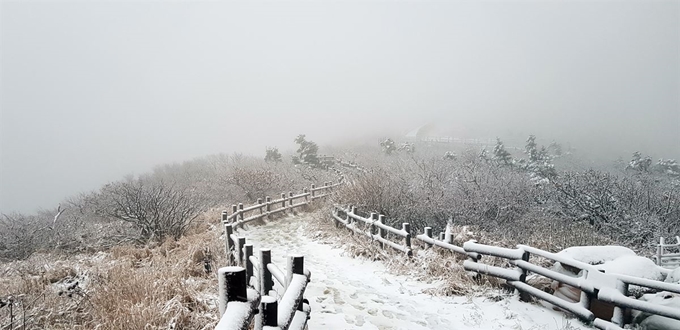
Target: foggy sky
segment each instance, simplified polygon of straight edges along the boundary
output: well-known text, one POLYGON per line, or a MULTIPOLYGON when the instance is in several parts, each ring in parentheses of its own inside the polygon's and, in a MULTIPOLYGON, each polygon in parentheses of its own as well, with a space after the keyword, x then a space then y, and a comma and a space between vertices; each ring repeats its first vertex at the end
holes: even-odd
POLYGON ((293 149, 293 138, 301 132, 320 144, 366 136, 404 133, 426 122, 436 122, 487 137, 536 134, 546 143, 555 138, 594 151, 626 156, 636 150, 658 157, 680 157, 680 2, 625 2, 311 2, 47 2, 3 1, 0 8, 0 211, 32 211, 39 207, 50 208, 67 196, 94 188, 132 172, 141 173, 157 165, 220 152, 244 152, 263 156, 265 146, 293 149))

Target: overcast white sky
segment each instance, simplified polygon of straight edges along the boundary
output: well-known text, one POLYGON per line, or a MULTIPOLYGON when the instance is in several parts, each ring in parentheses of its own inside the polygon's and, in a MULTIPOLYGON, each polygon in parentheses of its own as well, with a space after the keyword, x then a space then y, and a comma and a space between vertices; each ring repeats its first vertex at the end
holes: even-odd
POLYGON ((402 132, 432 120, 491 137, 533 133, 544 137, 623 154, 638 150, 660 157, 680 157, 680 1, 520 2, 383 2, 153 2, 149 1, 67 2, 2 1, 0 8, 0 211, 31 211, 39 207, 53 207, 66 196, 91 189, 129 173, 147 171, 154 165, 215 153, 240 151, 263 155, 265 146, 292 147, 294 137, 301 133, 322 144, 370 133, 389 131, 402 132))

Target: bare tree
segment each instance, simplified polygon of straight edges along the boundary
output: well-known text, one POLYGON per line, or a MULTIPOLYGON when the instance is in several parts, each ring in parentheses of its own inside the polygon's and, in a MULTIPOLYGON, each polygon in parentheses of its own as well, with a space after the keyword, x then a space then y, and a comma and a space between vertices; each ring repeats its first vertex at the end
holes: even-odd
POLYGON ((185 233, 191 223, 199 214, 202 208, 200 198, 173 184, 167 183, 161 180, 139 179, 129 179, 125 181, 108 184, 102 188, 96 199, 97 207, 96 212, 101 215, 115 218, 130 223, 139 230, 140 237, 144 240, 156 240, 160 241, 167 237, 179 238, 185 233))

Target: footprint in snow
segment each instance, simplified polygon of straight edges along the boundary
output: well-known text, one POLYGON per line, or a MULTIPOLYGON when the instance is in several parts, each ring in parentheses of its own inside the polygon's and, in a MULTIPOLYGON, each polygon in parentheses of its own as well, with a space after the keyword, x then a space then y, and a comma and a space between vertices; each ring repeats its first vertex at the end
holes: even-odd
POLYGON ((388 317, 386 318, 392 319, 394 318, 394 314, 392 312, 385 310, 382 311, 383 316, 388 317))

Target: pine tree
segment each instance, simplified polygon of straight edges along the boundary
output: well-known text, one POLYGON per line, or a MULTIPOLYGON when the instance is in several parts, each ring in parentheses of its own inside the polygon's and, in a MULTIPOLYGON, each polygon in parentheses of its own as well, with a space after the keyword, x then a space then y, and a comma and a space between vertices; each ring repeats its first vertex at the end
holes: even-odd
POLYGON ((536 138, 535 135, 530 135, 526 142, 525 151, 525 152, 529 157, 529 162, 535 162, 539 160, 539 156, 537 148, 537 145, 535 141, 536 138))
POLYGON ((317 157, 318 148, 317 144, 311 141, 307 141, 304 135, 301 134, 293 141, 300 146, 297 150, 298 155, 293 157, 293 162, 307 164, 313 167, 317 167, 320 166, 318 155, 317 157))
POLYGON ((282 161, 282 157, 278 149, 279 148, 274 147, 272 148, 267 148, 265 158, 264 157, 265 162, 273 162, 277 163, 282 161))
POLYGON ((508 166, 513 164, 513 160, 510 153, 506 150, 502 141, 498 138, 497 137, 497 142, 493 150, 493 159, 497 164, 504 165, 508 166))

